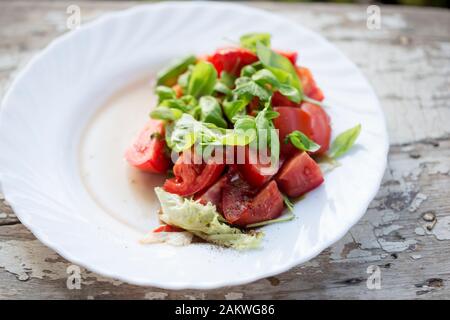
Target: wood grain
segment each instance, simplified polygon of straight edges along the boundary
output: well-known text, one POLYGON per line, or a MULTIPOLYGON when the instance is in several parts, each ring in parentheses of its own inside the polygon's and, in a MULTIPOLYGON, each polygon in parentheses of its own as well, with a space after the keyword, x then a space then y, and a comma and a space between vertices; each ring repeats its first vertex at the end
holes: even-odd
MULTIPOLYGON (((116 298, 161 299, 284 299, 318 299, 322 298, 345 299, 423 299, 450 298, 450 125, 450 12, 445 10, 382 6, 381 30, 369 30, 366 26, 366 6, 260 3, 251 2, 251 6, 268 9, 321 33, 358 65, 374 87, 380 99, 387 118, 391 143, 389 162, 381 188, 364 217, 343 239, 326 250, 316 258, 283 274, 246 285, 207 291, 186 290, 171 291, 133 286, 81 270, 82 281, 80 289, 68 290, 67 285, 67 269, 71 264, 43 245, 19 222, 0 194, 0 299, 45 298, 72 298, 93 299, 116 298), (366 282, 369 276, 367 269, 371 266, 379 267, 381 274, 381 289, 369 290, 366 282), (423 219, 424 214, 436 216, 436 221, 428 222, 423 219)), ((68 2, 41 2, 31 5, 31 1, 13 3, 0 1, 0 95, 3 96, 11 80, 28 60, 57 36, 67 31, 66 24, 68 2)), ((129 2, 93 2, 80 2, 83 21, 90 21, 102 13, 134 6, 129 2)))

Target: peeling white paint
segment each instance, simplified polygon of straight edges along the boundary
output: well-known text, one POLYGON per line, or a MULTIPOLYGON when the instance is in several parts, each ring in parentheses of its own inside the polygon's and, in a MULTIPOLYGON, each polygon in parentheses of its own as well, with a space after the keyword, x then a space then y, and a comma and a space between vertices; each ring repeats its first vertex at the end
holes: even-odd
POLYGON ((224 295, 224 296, 226 300, 236 300, 243 299, 244 294, 243 293, 235 292, 230 292, 224 295))
POLYGON ((416 244, 418 242, 414 239, 410 239, 403 241, 387 241, 383 239, 379 239, 379 242, 383 250, 384 250, 391 253, 402 252, 406 250, 411 246, 416 244))
POLYGON ((397 212, 396 214, 393 210, 386 210, 384 214, 383 215, 382 220, 383 224, 387 224, 392 222, 398 220, 400 216, 397 212))
POLYGON ((310 260, 306 262, 301 265, 301 268, 316 268, 320 267, 320 264, 318 260, 316 259, 312 259, 314 260, 310 260))
POLYGON ((350 233, 347 233, 343 238, 331 247, 331 253, 330 258, 334 260, 340 260, 343 258, 345 258, 342 254, 346 244, 354 242, 353 241, 353 239, 350 233))
POLYGON ((36 278, 41 279, 48 278, 53 280, 65 278, 67 277, 66 269, 69 264, 65 262, 61 262, 61 260, 57 254, 44 246, 37 240, 21 241, 12 240, 0 242, 0 267, 17 276, 19 280, 27 280, 30 278, 36 278), (51 269, 51 273, 44 272, 51 269))
POLYGON ((362 224, 363 225, 358 224, 357 226, 352 229, 352 234, 356 242, 359 243, 359 247, 362 249, 376 249, 380 248, 380 245, 376 236, 375 235, 374 230, 374 226, 370 224, 366 223, 362 224))
MULTIPOLYGON (((14 240, 0 242, 0 268, 4 268, 8 272, 15 275, 18 280, 25 281, 32 278, 56 280, 63 279, 68 279, 67 268, 71 263, 67 262, 53 251, 45 246, 38 240, 22 240, 20 241, 14 240)), ((95 274, 82 268, 82 285, 90 285, 99 282, 109 283, 115 286, 120 286, 123 282, 95 274)))
POLYGON ((422 255, 418 254, 414 254, 410 256, 413 260, 417 260, 422 258, 422 255))
POLYGON ((439 217, 435 226, 432 231, 432 234, 439 240, 450 240, 450 216, 445 216, 447 217, 439 217))
POLYGON ((421 227, 416 227, 414 233, 415 231, 415 234, 422 236, 426 234, 425 230, 421 227))
POLYGON ((439 162, 429 167, 429 174, 432 175, 440 174, 447 175, 449 174, 450 170, 450 166, 447 164, 443 162, 439 162))
POLYGON ((376 254, 372 254, 372 252, 368 250, 354 249, 355 250, 351 250, 347 255, 347 259, 357 259, 357 261, 361 263, 364 262, 378 261, 382 259, 381 255, 376 254))
POLYGON ((413 200, 408 209, 409 212, 415 212, 425 200, 427 200, 428 196, 422 193, 418 193, 413 200))
POLYGON ((189 300, 204 300, 206 299, 206 295, 205 293, 201 293, 197 295, 193 295, 189 294, 184 295, 185 298, 189 300))
POLYGON ((375 232, 377 235, 378 236, 384 236, 388 235, 393 232, 399 230, 403 228, 402 226, 398 225, 391 225, 384 227, 380 229, 376 229, 375 232))
POLYGON ((163 292, 149 292, 145 294, 144 298, 148 300, 164 300, 168 295, 167 293, 163 292))

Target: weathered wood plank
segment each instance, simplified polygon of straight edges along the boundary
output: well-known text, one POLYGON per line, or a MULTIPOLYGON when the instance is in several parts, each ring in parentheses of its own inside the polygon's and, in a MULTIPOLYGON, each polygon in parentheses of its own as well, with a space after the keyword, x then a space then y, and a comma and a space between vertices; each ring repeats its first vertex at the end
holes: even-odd
MULTIPOLYGON (((447 124, 450 117, 450 14, 448 10, 437 10, 382 6, 382 29, 370 31, 365 27, 366 7, 350 5, 343 6, 329 5, 252 3, 253 6, 269 9, 321 33, 344 51, 363 71, 376 90, 387 116, 392 145, 390 151, 389 164, 380 191, 362 220, 340 241, 309 262, 278 276, 258 281, 248 285, 207 291, 170 291, 132 286, 82 270, 81 290, 68 290, 66 284, 69 263, 41 244, 16 218, 0 196, 0 298, 146 298, 150 299, 181 298, 196 299, 213 298, 294 298, 298 299, 333 298, 381 298, 390 299, 413 298, 450 298, 450 128, 447 124), (369 290, 366 285, 368 266, 379 266, 381 271, 381 290, 369 290), (438 219, 431 231, 426 228, 434 222, 426 222, 421 216, 432 211, 438 219)), ((28 59, 58 35, 66 31, 65 25, 67 2, 42 2, 37 6, 26 2, 0 2, 0 96, 4 93, 12 78, 28 59)), ((82 2, 81 6, 83 21, 88 21, 104 12, 122 9, 135 4, 127 2, 82 2)))

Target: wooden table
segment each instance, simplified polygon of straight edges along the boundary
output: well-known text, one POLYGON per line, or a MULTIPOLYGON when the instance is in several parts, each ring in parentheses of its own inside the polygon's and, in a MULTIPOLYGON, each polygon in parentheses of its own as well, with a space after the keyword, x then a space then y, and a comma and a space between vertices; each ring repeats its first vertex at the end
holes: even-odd
MULTIPOLYGON (((363 218, 343 239, 326 250, 316 258, 283 274, 246 285, 207 291, 184 290, 172 291, 134 286, 107 278, 82 270, 81 290, 68 290, 66 284, 68 262, 40 243, 18 220, 0 193, 0 298, 64 298, 101 299, 105 298, 190 299, 253 299, 284 299, 351 298, 355 299, 450 298, 450 14, 450 10, 381 6, 381 30, 369 30, 366 26, 366 6, 353 5, 254 3, 248 5, 271 10, 319 32, 343 51, 358 65, 375 88, 387 117, 391 144, 389 162, 380 191, 363 218), (367 287, 368 272, 377 267, 381 272, 381 289, 367 287)), ((66 31, 67 6, 73 2, 0 2, 0 96, 4 94, 11 80, 26 62, 53 39, 66 31)), ((88 21, 105 12, 123 9, 136 4, 128 2, 79 2, 83 21, 88 21)))

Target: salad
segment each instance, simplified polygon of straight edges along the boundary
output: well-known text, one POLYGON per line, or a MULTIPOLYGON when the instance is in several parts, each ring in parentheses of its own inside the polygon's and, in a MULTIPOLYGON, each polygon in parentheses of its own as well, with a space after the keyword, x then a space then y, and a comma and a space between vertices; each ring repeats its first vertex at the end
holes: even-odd
POLYGON ((154 190, 161 204, 160 219, 163 224, 146 235, 142 242, 147 243, 164 242, 176 245, 186 245, 196 238, 219 245, 239 249, 257 248, 264 234, 257 228, 272 223, 289 221, 295 217, 292 211, 294 202, 323 183, 324 179, 320 164, 324 159, 330 163, 350 149, 360 133, 361 125, 356 126, 338 135, 332 144, 330 119, 323 104, 324 95, 314 79, 310 70, 297 62, 298 52, 271 49, 271 36, 265 32, 241 35, 239 45, 219 49, 211 54, 198 57, 193 55, 177 60, 157 74, 155 93, 158 98, 157 105, 150 111, 150 118, 136 140, 126 152, 125 157, 129 164, 145 172, 167 175, 165 183, 154 190))

